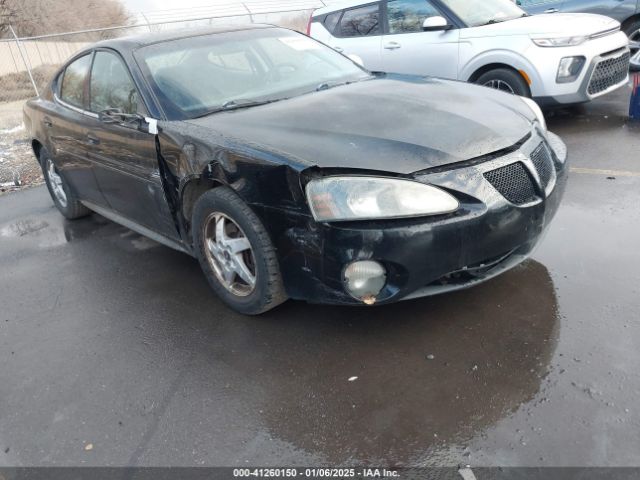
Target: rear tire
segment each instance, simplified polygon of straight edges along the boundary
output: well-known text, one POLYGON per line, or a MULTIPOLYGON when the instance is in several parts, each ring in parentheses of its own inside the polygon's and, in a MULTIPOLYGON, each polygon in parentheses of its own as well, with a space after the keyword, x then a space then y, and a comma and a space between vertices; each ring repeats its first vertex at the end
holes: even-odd
POLYGON ((530 98, 531 94, 529 87, 521 74, 513 70, 505 68, 498 68, 487 72, 478 77, 474 83, 491 88, 517 95, 530 98))
POLYGON ((276 251, 266 230, 257 216, 240 198, 234 191, 225 187, 218 187, 203 194, 195 204, 192 219, 192 234, 194 251, 204 273, 212 288, 223 301, 234 310, 247 315, 258 315, 274 308, 287 300, 281 277, 276 251))
POLYGON ((640 71, 640 20, 636 20, 624 28, 625 34, 629 37, 632 56, 630 68, 633 71, 640 71))
POLYGON ((39 159, 43 173, 44 179, 55 206, 65 218, 72 220, 84 217, 92 212, 80 202, 71 189, 61 173, 56 166, 52 158, 46 149, 42 148, 39 153, 39 159))

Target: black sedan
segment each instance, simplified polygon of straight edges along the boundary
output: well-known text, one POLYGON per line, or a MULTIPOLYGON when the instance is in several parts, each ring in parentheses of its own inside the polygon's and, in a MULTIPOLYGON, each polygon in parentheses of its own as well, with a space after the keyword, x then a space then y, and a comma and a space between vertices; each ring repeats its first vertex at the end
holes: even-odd
POLYGON ((25 122, 55 205, 67 219, 77 219, 93 211, 164 244, 195 256, 214 290, 230 307, 247 314, 263 313, 290 298, 341 305, 381 304, 469 287, 509 269, 527 258, 557 210, 567 176, 566 150, 561 140, 546 130, 543 114, 532 101, 485 88, 449 81, 368 72, 348 58, 303 35, 269 25, 166 33, 104 41, 79 53, 62 68, 43 94, 25 105, 25 122))

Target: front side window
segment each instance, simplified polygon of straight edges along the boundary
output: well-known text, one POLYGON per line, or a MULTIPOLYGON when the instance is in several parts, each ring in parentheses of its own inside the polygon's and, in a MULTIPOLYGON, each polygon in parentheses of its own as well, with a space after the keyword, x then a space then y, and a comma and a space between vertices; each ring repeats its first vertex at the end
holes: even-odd
POLYGON ((230 104, 243 104, 278 100, 312 92, 318 88, 371 78, 370 74, 334 50, 306 36, 283 29, 270 28, 206 35, 169 41, 141 48, 135 52, 136 58, 168 117, 175 120, 205 115, 224 108, 230 104))
POLYGON ((90 109, 94 112, 99 112, 108 109, 115 108, 124 113, 132 114, 137 112, 139 100, 137 90, 122 60, 114 54, 102 51, 97 51, 91 72, 90 87, 90 109))
POLYGON ((379 11, 379 4, 374 4, 345 11, 341 19, 339 28, 340 36, 345 37, 371 36, 380 34, 379 11))
POLYGON ((87 54, 67 66, 64 73, 60 90, 60 98, 64 101, 72 105, 82 108, 84 103, 84 87, 86 78, 90 69, 92 54, 87 54))
POLYGON ((422 32, 424 20, 430 17, 441 15, 439 11, 427 0, 389 0, 387 4, 387 14, 389 25, 389 33, 405 33, 422 32))

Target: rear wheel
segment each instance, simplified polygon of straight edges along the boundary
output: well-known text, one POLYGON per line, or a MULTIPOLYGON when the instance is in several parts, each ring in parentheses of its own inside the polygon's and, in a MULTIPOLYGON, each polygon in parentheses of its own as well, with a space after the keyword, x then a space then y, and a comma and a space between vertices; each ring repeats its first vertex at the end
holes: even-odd
POLYGON ((640 71, 640 19, 626 26, 624 30, 628 37, 630 41, 629 46, 631 50, 631 61, 630 66, 631 70, 636 71, 640 71))
POLYGON ((213 289, 224 302, 238 312, 250 315, 260 314, 276 307, 287 299, 283 285, 275 249, 266 230, 257 216, 233 191, 225 187, 220 187, 202 194, 194 207, 192 226, 194 249, 203 271, 213 289))
POLYGON ((516 71, 505 68, 499 68, 488 71, 476 79, 475 83, 484 86, 520 96, 531 97, 531 93, 529 87, 523 77, 516 71))
POLYGON ((43 172, 44 179, 50 194, 55 205, 62 215, 70 220, 80 218, 89 215, 91 211, 79 201, 56 166, 46 149, 42 148, 39 154, 39 158, 43 172))

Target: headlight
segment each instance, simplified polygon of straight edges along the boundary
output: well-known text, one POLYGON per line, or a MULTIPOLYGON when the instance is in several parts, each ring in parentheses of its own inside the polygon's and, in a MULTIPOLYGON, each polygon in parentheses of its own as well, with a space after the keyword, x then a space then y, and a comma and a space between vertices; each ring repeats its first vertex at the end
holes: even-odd
POLYGON ((342 177, 330 177, 310 181, 306 187, 307 198, 314 218, 319 222, 363 220, 401 218, 422 216, 451 213, 459 208, 459 201, 448 193, 438 188, 407 180, 387 178, 359 176, 346 176, 342 177))
POLYGON ((523 102, 531 109, 536 116, 542 130, 546 132, 547 130, 546 120, 542 111, 538 104, 536 102, 529 98, 524 97, 520 97, 523 102))
POLYGON ((588 39, 584 36, 574 36, 572 37, 567 37, 545 38, 533 38, 532 41, 537 45, 541 47, 564 47, 581 45, 583 43, 588 39))
POLYGON ((577 56, 575 57, 565 57, 561 59, 557 74, 557 83, 569 83, 575 81, 579 76, 586 61, 586 58, 582 56, 577 56))

